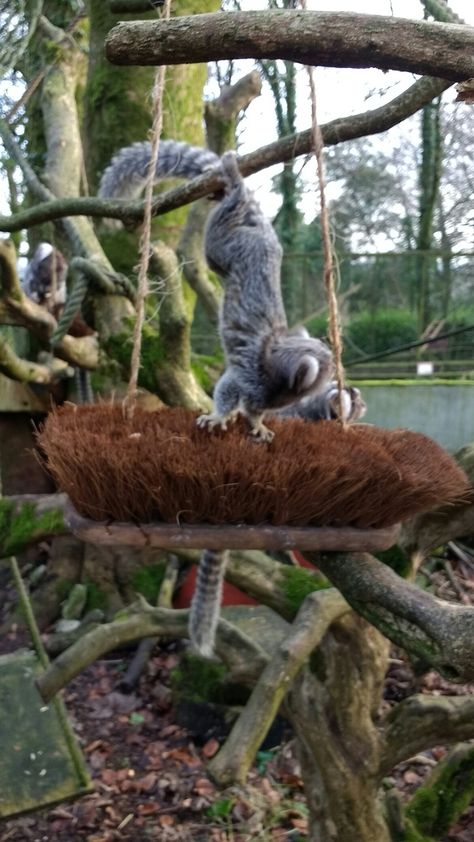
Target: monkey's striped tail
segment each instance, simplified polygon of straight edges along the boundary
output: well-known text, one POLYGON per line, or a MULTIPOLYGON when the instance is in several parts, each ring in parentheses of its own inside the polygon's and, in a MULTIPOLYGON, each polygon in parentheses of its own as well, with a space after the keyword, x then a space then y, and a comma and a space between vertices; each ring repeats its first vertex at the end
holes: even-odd
POLYGON ((205 657, 213 657, 216 630, 219 617, 224 575, 228 557, 228 551, 206 550, 202 553, 199 564, 195 590, 190 609, 188 627, 190 639, 194 649, 205 657))

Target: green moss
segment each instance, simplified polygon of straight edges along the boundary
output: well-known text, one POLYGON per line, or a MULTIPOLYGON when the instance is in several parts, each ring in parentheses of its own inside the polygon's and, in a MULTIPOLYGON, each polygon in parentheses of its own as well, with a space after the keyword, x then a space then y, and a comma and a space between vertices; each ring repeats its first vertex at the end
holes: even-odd
POLYGON ((16 554, 33 542, 36 536, 44 534, 54 535, 65 531, 63 512, 59 509, 52 509, 40 515, 36 514, 36 506, 32 503, 24 503, 19 510, 15 511, 15 505, 10 501, 0 499, 0 557, 16 554))
MULTIPOLYGON (((141 365, 138 381, 139 386, 151 392, 156 392, 156 366, 166 358, 157 331, 152 325, 145 323, 142 332, 141 365)), ((110 336, 105 344, 105 352, 120 364, 124 378, 128 377, 133 344, 132 336, 134 317, 124 320, 131 330, 110 336)))
POLYGON ((330 587, 330 583, 323 575, 304 568, 293 566, 286 566, 281 569, 281 579, 280 586, 288 601, 292 609, 296 612, 307 595, 315 591, 330 587))
POLYGON ((135 591, 143 595, 150 604, 156 604, 157 599, 164 576, 166 564, 164 562, 142 567, 136 570, 131 578, 131 585, 135 591))
POLYGON ((377 558, 396 572, 401 578, 406 578, 409 574, 411 570, 411 564, 410 560, 403 552, 398 545, 396 545, 384 551, 379 551, 374 554, 377 558))
POLYGON ((86 580, 85 584, 87 588, 87 597, 84 612, 86 614, 90 611, 97 609, 102 611, 106 611, 107 605, 107 597, 104 591, 94 582, 90 580, 86 580))
POLYGON ((206 392, 210 393, 214 385, 215 380, 210 374, 208 369, 199 361, 193 361, 191 364, 191 369, 194 376, 199 384, 206 392))
POLYGON ((470 804, 474 794, 474 746, 458 758, 454 755, 452 762, 448 761, 439 774, 434 773, 435 779, 418 789, 411 802, 406 809, 406 814, 418 831, 436 839, 441 839, 447 833, 452 825, 470 804))
POLYGON ((182 659, 179 667, 172 671, 171 676, 172 689, 174 693, 191 701, 200 702, 208 701, 219 704, 222 696, 221 688, 229 670, 225 665, 205 660, 187 652, 182 659))

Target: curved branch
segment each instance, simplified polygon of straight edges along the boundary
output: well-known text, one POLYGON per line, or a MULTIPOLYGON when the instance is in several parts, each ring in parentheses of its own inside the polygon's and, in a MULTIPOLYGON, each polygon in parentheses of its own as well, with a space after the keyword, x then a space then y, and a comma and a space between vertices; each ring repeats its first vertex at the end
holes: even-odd
POLYGON ((433 75, 457 81, 474 76, 474 28, 460 25, 343 12, 329 13, 325 12, 272 10, 184 16, 165 21, 132 21, 119 23, 110 32, 105 43, 107 59, 117 65, 165 65, 249 58, 283 59, 310 65, 361 68, 373 67, 433 75))
MULTIPOLYGON (((120 618, 92 630, 63 652, 37 680, 37 685, 42 698, 47 702, 63 687, 81 671, 103 655, 125 643, 148 637, 163 637, 187 638, 188 610, 183 610, 164 608, 152 608, 143 598, 120 614, 120 618)), ((221 619, 218 626, 217 652, 224 662, 234 671, 255 677, 263 668, 267 660, 264 652, 260 646, 231 624, 221 619)))
MULTIPOLYGON (((411 116, 449 87, 451 83, 443 80, 426 77, 417 81, 405 91, 386 104, 370 111, 334 120, 322 126, 323 140, 326 145, 336 145, 341 142, 386 131, 411 116)), ((83 215, 119 219, 132 225, 141 221, 143 217, 143 201, 130 202, 100 199, 93 197, 59 199, 44 203, 10 216, 0 216, 0 230, 10 232, 67 216, 83 215)), ((311 131, 307 130, 270 144, 240 158, 239 165, 243 175, 247 176, 278 163, 282 163, 311 152, 311 131)), ((224 186, 219 171, 215 169, 185 184, 157 196, 153 203, 153 215, 157 216, 192 202, 199 198, 215 193, 224 186)))
POLYGON ((244 783, 259 746, 267 734, 282 702, 295 677, 312 652, 320 643, 331 623, 349 610, 349 606, 339 594, 332 590, 311 594, 306 597, 291 628, 288 637, 283 641, 262 673, 248 701, 221 750, 209 765, 209 771, 221 786, 237 782, 244 783))
POLYGON ((444 602, 402 579, 383 563, 367 553, 344 554, 340 553, 325 554, 307 553, 307 557, 313 560, 334 585, 338 588, 353 608, 392 641, 423 658, 448 679, 471 681, 474 677, 474 661, 472 653, 472 642, 474 638, 474 608, 444 602))
POLYGON ((380 779, 386 776, 394 766, 420 752, 439 744, 447 745, 474 738, 474 696, 464 696, 451 697, 445 696, 435 697, 419 694, 406 699, 394 708, 387 717, 387 729, 378 774, 380 779))
POLYGON ((39 363, 25 359, 17 355, 8 341, 7 336, 0 335, 0 372, 10 378, 16 381, 46 385, 53 384, 66 378, 72 377, 74 373, 73 369, 69 367, 65 361, 59 360, 54 357, 44 363, 39 363))

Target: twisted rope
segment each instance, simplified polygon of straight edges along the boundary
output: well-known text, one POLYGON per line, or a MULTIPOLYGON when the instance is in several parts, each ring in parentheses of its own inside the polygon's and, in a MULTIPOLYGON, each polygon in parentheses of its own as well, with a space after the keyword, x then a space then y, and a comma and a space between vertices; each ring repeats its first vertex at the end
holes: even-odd
MULTIPOLYGON (((137 303, 137 315, 134 327, 133 344, 129 383, 123 405, 126 418, 130 421, 133 417, 136 404, 136 396, 140 363, 142 332, 145 314, 145 303, 148 292, 148 268, 150 259, 151 241, 152 199, 154 180, 158 155, 163 113, 162 105, 166 66, 160 66, 156 72, 153 90, 153 99, 154 115, 151 133, 151 154, 147 176, 144 201, 144 215, 142 231, 140 242, 140 262, 138 276, 137 303)), ((165 0, 161 17, 169 21, 170 14, 171 0, 165 0)))
POLYGON ((51 344, 53 346, 62 340, 67 333, 78 311, 80 310, 88 288, 88 279, 84 272, 78 271, 72 288, 67 300, 63 311, 58 321, 57 327, 51 336, 51 344))
MULTIPOLYGON (((343 346, 336 289, 334 256, 331 242, 329 214, 325 193, 326 184, 324 154, 324 141, 317 117, 317 102, 316 87, 313 67, 307 66, 310 90, 312 119, 312 145, 317 163, 317 170, 320 195, 320 220, 324 261, 324 269, 323 276, 328 308, 328 333, 334 356, 338 392, 339 418, 345 428, 346 425, 343 412, 344 369, 342 363, 342 356, 343 346)), ((302 10, 307 11, 306 0, 301 0, 302 10)))

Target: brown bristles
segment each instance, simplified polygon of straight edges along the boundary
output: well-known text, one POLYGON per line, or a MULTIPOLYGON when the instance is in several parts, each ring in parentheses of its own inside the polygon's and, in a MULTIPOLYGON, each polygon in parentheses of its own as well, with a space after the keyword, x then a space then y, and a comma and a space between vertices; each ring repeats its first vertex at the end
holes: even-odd
POLYGON ((146 522, 159 520, 170 523, 247 524, 268 523, 274 525, 384 527, 448 502, 466 499, 472 491, 466 477, 449 455, 427 436, 403 430, 390 431, 363 424, 344 430, 335 422, 310 423, 298 419, 266 421, 276 434, 272 444, 256 443, 249 438, 247 424, 241 419, 225 432, 209 432, 196 427, 196 413, 180 408, 169 408, 149 413, 137 408, 131 423, 124 418, 121 406, 103 405, 78 407, 70 404, 52 411, 37 438, 47 467, 61 489, 66 491, 78 512, 89 519, 146 522))

